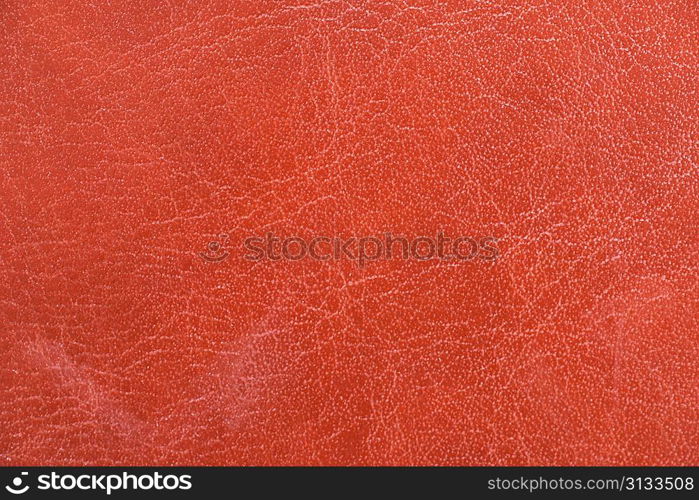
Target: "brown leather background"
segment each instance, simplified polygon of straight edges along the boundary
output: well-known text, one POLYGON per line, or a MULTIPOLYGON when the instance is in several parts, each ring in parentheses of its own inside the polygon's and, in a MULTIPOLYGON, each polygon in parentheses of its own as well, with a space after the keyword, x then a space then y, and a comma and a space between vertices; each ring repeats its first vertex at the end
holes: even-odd
POLYGON ((4 464, 341 464, 696 465, 699 458, 698 198, 699 126, 699 11, 696 1, 393 1, 12 1, 0 4, 0 353, 0 461, 4 464), (437 232, 498 237, 499 258, 495 263, 383 260, 362 266, 346 261, 246 261, 241 241, 271 231, 286 236, 404 234, 431 235, 437 232), (224 233, 225 261, 211 264, 197 256, 224 233))

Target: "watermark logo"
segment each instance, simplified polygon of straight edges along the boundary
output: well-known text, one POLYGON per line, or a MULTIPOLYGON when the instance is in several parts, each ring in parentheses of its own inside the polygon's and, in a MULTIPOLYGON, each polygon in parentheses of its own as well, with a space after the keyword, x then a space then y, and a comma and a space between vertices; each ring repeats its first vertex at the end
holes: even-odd
MULTIPOLYGON (((450 237, 439 231, 433 236, 420 236, 414 237, 398 236, 388 232, 380 236, 352 236, 346 237, 321 235, 310 237, 291 236, 281 237, 269 231, 263 236, 252 236, 243 240, 243 258, 249 261, 296 261, 304 259, 319 261, 339 261, 343 260, 356 262, 360 268, 373 261, 384 260, 409 260, 424 261, 433 260, 462 262, 477 260, 495 262, 499 256, 498 239, 491 236, 468 236, 450 237)), ((203 261, 210 263, 218 263, 227 259, 230 254, 227 247, 228 234, 220 234, 219 239, 208 243, 206 251, 196 253, 203 261)))
MULTIPOLYGON (((133 474, 128 472, 101 474, 73 474, 53 471, 49 474, 41 474, 36 477, 37 482, 34 488, 40 491, 70 491, 79 490, 105 493, 110 496, 114 491, 158 490, 162 491, 185 490, 192 490, 192 476, 188 474, 181 475, 177 474, 162 474, 158 472, 133 474)), ((26 493, 30 488, 28 478, 28 472, 21 472, 20 476, 14 477, 9 485, 5 486, 6 490, 14 495, 20 495, 26 493)))
POLYGON ((28 472, 21 472, 20 476, 13 478, 11 485, 6 485, 6 490, 11 493, 17 495, 25 493, 29 490, 29 484, 22 487, 23 481, 23 477, 28 475, 28 472))
POLYGON ((228 258, 229 254, 225 247, 228 239, 228 234, 222 234, 218 236, 220 241, 212 241, 208 243, 206 251, 198 253, 199 257, 206 262, 215 263, 221 262, 228 258))
POLYGON ((410 238, 386 233, 380 236, 357 236, 343 237, 317 236, 310 238, 294 236, 282 238, 269 231, 264 237, 259 236, 246 238, 243 244, 246 251, 244 258, 254 262, 267 260, 272 261, 286 260, 293 261, 308 259, 320 261, 341 260, 355 261, 360 268, 373 261, 398 259, 424 261, 432 260, 451 261, 469 261, 474 260, 495 261, 499 253, 497 238, 469 236, 450 237, 439 231, 435 236, 419 236, 410 238))

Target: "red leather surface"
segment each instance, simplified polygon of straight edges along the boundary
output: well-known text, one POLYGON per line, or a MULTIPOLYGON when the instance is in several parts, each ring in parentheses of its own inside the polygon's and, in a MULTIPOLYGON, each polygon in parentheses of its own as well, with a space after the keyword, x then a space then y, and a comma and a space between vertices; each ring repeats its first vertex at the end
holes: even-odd
POLYGON ((699 126, 699 11, 696 1, 472 1, 400 0, 365 1, 29 2, 8 0, 0 8, 0 328, 0 456, 3 464, 627 464, 697 464, 699 460, 698 198, 699 126), (270 231, 284 235, 433 234, 497 236, 500 255, 496 263, 384 260, 362 265, 345 261, 246 261, 242 239, 270 231), (205 262, 196 255, 225 232, 228 257, 220 263, 205 262))

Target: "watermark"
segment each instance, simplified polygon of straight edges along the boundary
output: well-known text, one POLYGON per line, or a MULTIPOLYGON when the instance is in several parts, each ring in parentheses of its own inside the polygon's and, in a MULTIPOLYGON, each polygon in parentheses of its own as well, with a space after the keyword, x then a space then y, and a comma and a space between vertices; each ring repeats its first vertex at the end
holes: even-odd
POLYGON ((545 491, 574 491, 589 490, 625 492, 632 491, 640 492, 651 491, 692 491, 695 487, 693 476, 659 476, 625 476, 614 478, 595 478, 583 479, 575 477, 543 478, 545 477, 531 478, 522 477, 506 478, 497 477, 488 481, 488 490, 512 491, 525 491, 531 493, 545 491))
POLYGON ((218 236, 220 241, 213 241, 209 242, 205 251, 203 252, 198 252, 198 256, 204 261, 214 263, 221 262, 229 257, 229 253, 225 247, 229 236, 225 233, 218 236))
MULTIPOLYGON (((255 262, 264 261, 297 261, 305 259, 320 261, 354 261, 361 267, 370 262, 395 259, 425 261, 433 260, 448 261, 496 261, 499 255, 498 240, 493 236, 478 237, 466 236, 450 237, 439 231, 433 236, 420 236, 409 238, 405 236, 398 236, 388 232, 378 236, 351 236, 347 237, 320 235, 311 237, 290 236, 282 237, 268 231, 264 236, 252 236, 243 240, 244 259, 255 262)), ((220 263, 229 257, 227 234, 220 234, 218 239, 208 243, 205 251, 196 253, 203 261, 211 263, 220 263)))
POLYGON ((21 472, 19 477, 18 475, 12 480, 11 485, 6 485, 5 487, 7 491, 13 494, 17 495, 25 493, 29 490, 29 486, 23 483, 24 478, 28 475, 28 472, 21 472))
MULTIPOLYGON (((42 490, 57 491, 61 490, 66 491, 77 490, 97 492, 102 492, 111 495, 114 491, 123 490, 161 490, 165 491, 182 490, 190 490, 192 486, 192 477, 188 474, 183 475, 177 474, 163 474, 159 472, 149 473, 131 473, 127 472, 103 474, 75 474, 59 472, 52 472, 48 474, 41 474, 36 477, 36 490, 42 490)), ((30 489, 30 485, 24 482, 29 472, 21 472, 20 476, 13 478, 10 485, 6 485, 6 490, 15 495, 20 495, 25 493, 30 489)))
POLYGON ((440 231, 433 236, 420 236, 411 238, 385 233, 380 236, 355 236, 345 237, 315 236, 311 238, 304 238, 296 236, 282 238, 268 231, 264 237, 260 236, 250 237, 244 240, 244 247, 247 252, 243 258, 252 261, 261 261, 266 260, 275 261, 284 260, 295 261, 306 259, 321 261, 338 260, 355 261, 361 267, 372 261, 397 259, 425 261, 432 260, 455 260, 468 261, 478 259, 488 261, 496 261, 498 254, 497 239, 493 237, 475 237, 463 236, 452 238, 440 231))

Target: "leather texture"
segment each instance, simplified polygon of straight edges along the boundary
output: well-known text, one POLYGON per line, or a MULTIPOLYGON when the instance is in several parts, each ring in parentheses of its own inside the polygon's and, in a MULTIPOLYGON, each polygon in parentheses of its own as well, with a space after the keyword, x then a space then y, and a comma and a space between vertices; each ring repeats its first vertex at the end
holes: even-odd
POLYGON ((382 0, 135 2, 7 1, 0 8, 0 210, 0 459, 4 465, 332 464, 355 465, 696 465, 699 461, 699 339, 698 316, 699 9, 696 1, 382 0), (242 240, 271 231, 285 236, 430 235, 441 229, 447 234, 497 237, 499 254, 496 262, 456 262, 385 259, 361 266, 349 261, 247 261, 242 240), (218 263, 199 258, 213 240, 229 255, 218 263))

